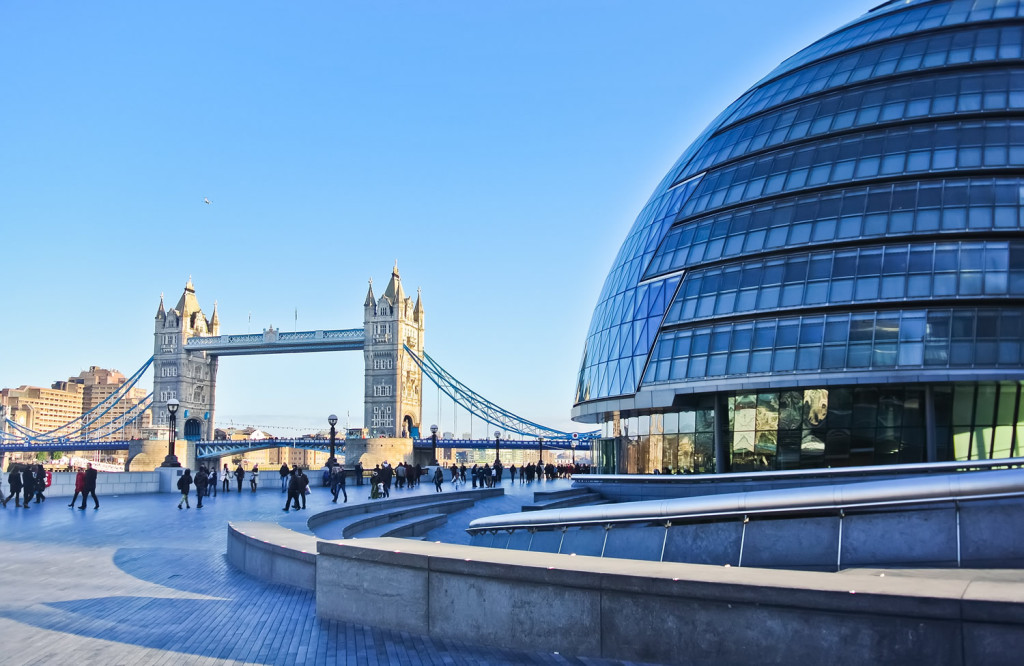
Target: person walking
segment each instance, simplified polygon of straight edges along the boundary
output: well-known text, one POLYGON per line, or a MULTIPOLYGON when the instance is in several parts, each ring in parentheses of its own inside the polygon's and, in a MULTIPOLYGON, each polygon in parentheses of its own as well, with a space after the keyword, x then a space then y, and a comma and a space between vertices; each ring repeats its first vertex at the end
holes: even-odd
POLYGON ((279 471, 281 483, 281 493, 287 493, 290 477, 290 471, 287 464, 282 463, 281 467, 279 471))
POLYGON ((259 470, 258 469, 258 465, 254 463, 250 476, 250 482, 251 492, 255 492, 257 490, 259 470))
POLYGON ((299 505, 298 494, 301 483, 296 472, 297 472, 297 467, 290 472, 289 477, 288 490, 286 498, 286 503, 283 510, 286 512, 289 511, 293 503, 296 510, 299 510, 299 505))
POLYGON ((189 493, 193 481, 191 475, 190 469, 186 468, 181 477, 179 477, 177 484, 178 489, 181 491, 182 495, 178 505, 178 510, 182 509, 182 505, 184 502, 186 508, 190 508, 189 501, 189 493))
POLYGON ((213 497, 217 496, 218 485, 217 480, 218 473, 216 465, 212 465, 209 475, 209 483, 207 493, 208 497, 211 487, 212 489, 213 497))
POLYGON ((83 487, 82 504, 79 509, 84 510, 90 493, 94 502, 94 509, 99 509, 99 503, 96 495, 97 471, 93 468, 91 463, 87 463, 85 474, 85 479, 83 487))
POLYGON ((222 490, 226 493, 230 493, 230 471, 226 462, 223 467, 222 476, 222 482, 223 486, 222 490))
POLYGON ((344 496, 343 503, 347 503, 347 494, 344 468, 340 465, 336 465, 332 468, 331 477, 331 490, 333 497, 332 503, 336 503, 339 492, 341 492, 344 496))
POLYGON ((35 467, 34 480, 35 503, 45 502, 46 498, 44 492, 47 486, 47 473, 41 464, 37 464, 35 467))
POLYGON ((240 462, 234 472, 237 483, 237 490, 240 494, 242 489, 242 484, 245 476, 245 472, 240 462))
POLYGON ((34 485, 34 475, 31 467, 26 465, 21 469, 21 475, 23 494, 22 508, 30 508, 29 504, 34 495, 35 488, 34 485))
POLYGON ((433 481, 435 486, 435 492, 442 492, 442 484, 444 480, 444 476, 440 464, 435 470, 433 477, 433 481))
POLYGON ((309 479, 301 468, 297 472, 300 482, 299 498, 300 496, 302 504, 301 509, 306 510, 306 496, 309 492, 309 479))
POLYGON ((16 507, 21 507, 22 480, 19 467, 12 464, 9 470, 8 482, 10 487, 10 495, 5 498, 3 503, 5 507, 10 498, 14 498, 16 502, 16 507))
POLYGON ((200 466, 195 478, 194 481, 196 487, 197 497, 197 509, 203 507, 202 501, 204 495, 207 491, 208 483, 208 475, 205 466, 200 466))
POLYGON ((360 486, 364 484, 364 477, 363 479, 364 470, 360 462, 356 462, 354 469, 356 481, 356 485, 360 486))
POLYGON ((74 495, 72 501, 67 507, 74 507, 80 494, 84 494, 85 477, 85 473, 84 469, 80 469, 76 475, 74 495))

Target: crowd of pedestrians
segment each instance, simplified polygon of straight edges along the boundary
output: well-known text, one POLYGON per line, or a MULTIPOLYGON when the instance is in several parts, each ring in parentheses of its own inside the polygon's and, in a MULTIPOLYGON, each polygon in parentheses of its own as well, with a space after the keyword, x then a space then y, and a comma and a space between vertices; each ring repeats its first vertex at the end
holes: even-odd
MULTIPOLYGON (((9 494, 5 496, 0 490, 0 506, 6 507, 10 500, 14 498, 16 507, 29 509, 32 502, 38 504, 46 501, 45 493, 52 483, 52 472, 39 464, 12 463, 8 469, 7 480, 9 487, 9 494)), ((89 462, 86 468, 79 470, 76 477, 75 494, 69 507, 75 506, 78 496, 82 494, 82 505, 77 508, 84 510, 88 496, 92 496, 95 509, 99 509, 99 503, 95 492, 97 472, 89 462)))
MULTIPOLYGON (((394 466, 385 460, 367 473, 359 462, 351 470, 358 487, 368 482, 370 488, 369 499, 390 498, 392 488, 409 489, 417 487, 425 474, 434 484, 436 492, 442 492, 446 473, 455 490, 470 480, 473 488, 489 488, 502 483, 506 471, 512 484, 518 478, 521 485, 546 479, 567 478, 575 474, 590 473, 589 465, 562 465, 530 463, 517 468, 514 464, 506 468, 500 461, 471 466, 452 464, 447 467, 437 465, 432 475, 424 466, 402 462, 394 466)), ((190 509, 194 485, 196 509, 203 508, 203 498, 217 495, 218 491, 229 493, 231 489, 230 477, 234 476, 237 490, 241 494, 244 482, 248 478, 250 492, 256 492, 259 485, 259 468, 255 463, 247 473, 240 462, 233 471, 226 462, 221 470, 214 466, 200 465, 195 474, 186 467, 176 483, 181 494, 178 509, 190 509)), ((46 489, 51 485, 52 473, 39 464, 12 463, 8 469, 9 494, 0 493, 0 506, 5 508, 12 498, 17 508, 30 508, 30 503, 44 503, 46 489)), ((284 511, 306 509, 306 495, 311 492, 308 475, 297 466, 282 465, 279 471, 282 493, 288 493, 284 511)), ((76 508, 86 510, 88 498, 92 497, 95 509, 100 509, 96 492, 97 472, 90 463, 77 472, 73 497, 68 507, 75 507, 81 495, 81 504, 76 508)), ((348 503, 346 470, 341 464, 323 468, 323 485, 330 488, 333 503, 337 503, 339 495, 348 503)))

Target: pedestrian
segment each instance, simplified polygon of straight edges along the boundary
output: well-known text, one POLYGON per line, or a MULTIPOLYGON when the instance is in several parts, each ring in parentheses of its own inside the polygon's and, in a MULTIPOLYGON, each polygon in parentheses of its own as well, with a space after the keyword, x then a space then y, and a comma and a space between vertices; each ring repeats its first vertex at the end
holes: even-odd
POLYGON ((35 492, 34 475, 31 467, 26 465, 22 467, 21 474, 23 494, 22 508, 30 508, 29 504, 35 492))
POLYGON ((396 471, 396 484, 397 488, 401 489, 405 487, 406 478, 407 474, 407 470, 404 461, 398 465, 396 471))
POLYGON ((4 507, 11 498, 15 498, 16 503, 16 507, 21 507, 21 502, 22 482, 19 467, 13 464, 9 467, 8 481, 10 488, 10 495, 3 500, 4 507))
POLYGON ((44 492, 48 486, 47 482, 48 474, 40 463, 35 466, 34 482, 35 498, 35 503, 45 502, 46 498, 44 492))
POLYGON ((200 466, 195 478, 194 481, 196 487, 197 497, 197 509, 203 507, 202 500, 204 495, 207 491, 208 481, 208 475, 204 466, 200 466))
POLYGON ((226 462, 223 467, 222 475, 222 479, 223 491, 229 494, 230 490, 230 470, 226 462))
POLYGON ((213 493, 213 497, 217 496, 218 485, 217 480, 218 473, 216 465, 212 465, 209 477, 209 483, 207 493, 208 497, 211 487, 213 493))
POLYGON ((517 469, 513 463, 509 468, 510 482, 514 486, 516 479, 517 469))
POLYGON ((79 509, 84 510, 90 493, 95 504, 93 508, 98 510, 99 506, 98 499, 96 495, 97 471, 93 468, 91 463, 87 463, 85 475, 85 480, 83 488, 82 504, 79 509))
POLYGON ((347 503, 347 494, 344 467, 337 465, 332 468, 331 477, 331 490, 333 497, 332 502, 336 504, 339 491, 344 495, 343 503, 347 503))
POLYGON ((309 492, 309 480, 301 468, 297 471, 300 481, 300 489, 299 496, 301 499, 302 504, 301 508, 306 510, 306 496, 309 492))
POLYGON ((254 464, 252 470, 251 469, 250 482, 251 492, 255 492, 257 489, 258 478, 259 472, 257 464, 254 464))
POLYGON ((295 510, 299 510, 299 492, 302 485, 297 473, 297 466, 289 473, 289 483, 285 506, 283 510, 287 512, 289 511, 293 502, 295 510))
POLYGON ((444 480, 442 469, 439 465, 435 470, 433 481, 435 486, 436 492, 442 492, 442 484, 444 480))
POLYGON ((181 491, 182 495, 178 505, 178 510, 182 509, 182 505, 184 502, 186 508, 190 508, 189 501, 189 494, 192 483, 192 479, 190 469, 186 468, 181 477, 179 477, 177 484, 178 489, 181 491))
POLYGON ((84 493, 85 479, 85 470, 80 468, 76 475, 74 495, 72 501, 68 506, 69 507, 75 506, 79 495, 84 493))
POLYGON ((287 493, 290 477, 290 471, 286 463, 282 463, 281 467, 279 471, 281 483, 281 493, 287 493))
POLYGON ((359 486, 364 485, 364 480, 363 473, 364 475, 364 470, 360 462, 357 462, 354 468, 356 481, 359 486))
POLYGON ((240 493, 242 489, 242 484, 245 476, 245 472, 240 462, 234 472, 237 483, 237 491, 240 493))
POLYGON ((383 484, 383 492, 385 498, 390 497, 390 491, 393 475, 393 469, 388 461, 384 461, 381 471, 381 478, 380 480, 383 484))

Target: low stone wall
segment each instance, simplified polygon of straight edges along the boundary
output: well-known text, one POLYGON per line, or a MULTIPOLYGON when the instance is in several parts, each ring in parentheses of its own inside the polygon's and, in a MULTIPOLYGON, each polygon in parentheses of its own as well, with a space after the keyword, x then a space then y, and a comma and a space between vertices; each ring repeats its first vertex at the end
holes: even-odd
POLYGON ((285 584, 309 590, 315 590, 316 568, 316 537, 297 532, 273 523, 251 522, 229 523, 228 532, 227 555, 228 561, 239 570, 269 583, 285 584))
MULTIPOLYGON (((97 485, 96 492, 99 497, 115 495, 150 493, 158 492, 160 483, 158 472, 121 472, 113 473, 99 472, 97 476, 97 485)), ((51 485, 45 492, 46 497, 72 497, 74 492, 76 472, 57 472, 52 474, 51 485)), ((2 477, 2 488, 6 496, 10 491, 6 472, 2 477)))
POLYGON ((473 642, 518 649, 528 637, 530 648, 603 658, 678 663, 881 663, 978 664, 1016 663, 1024 649, 1024 582, 821 573, 651 562, 502 550, 384 538, 317 543, 316 588, 317 616, 454 640, 472 637, 473 642), (367 608, 392 608, 394 612, 367 614, 367 608))

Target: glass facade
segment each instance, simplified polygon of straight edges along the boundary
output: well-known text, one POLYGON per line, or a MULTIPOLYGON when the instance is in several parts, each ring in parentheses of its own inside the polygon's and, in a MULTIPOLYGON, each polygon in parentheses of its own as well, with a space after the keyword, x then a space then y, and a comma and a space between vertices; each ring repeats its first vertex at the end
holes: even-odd
POLYGON ((670 169, 633 225, 610 271, 591 322, 579 375, 574 419, 603 424, 607 436, 596 452, 608 471, 639 472, 661 469, 708 471, 775 469, 1015 456, 1023 417, 1018 408, 1024 371, 1024 126, 1024 2, 1016 0, 911 0, 879 7, 791 57, 727 108, 670 169))

